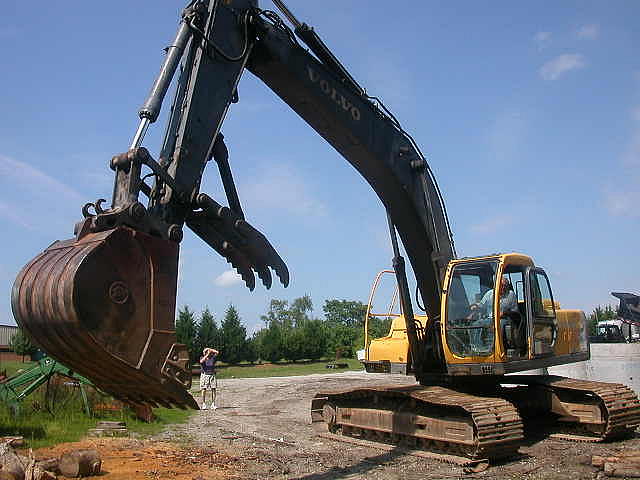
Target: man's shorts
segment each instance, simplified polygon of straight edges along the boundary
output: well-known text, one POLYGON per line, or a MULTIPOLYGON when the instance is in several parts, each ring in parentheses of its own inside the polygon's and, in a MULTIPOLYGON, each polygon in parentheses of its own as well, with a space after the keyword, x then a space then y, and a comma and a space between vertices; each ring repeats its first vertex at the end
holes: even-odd
POLYGON ((201 373, 200 378, 200 390, 213 390, 217 388, 217 380, 215 374, 209 374, 201 373))

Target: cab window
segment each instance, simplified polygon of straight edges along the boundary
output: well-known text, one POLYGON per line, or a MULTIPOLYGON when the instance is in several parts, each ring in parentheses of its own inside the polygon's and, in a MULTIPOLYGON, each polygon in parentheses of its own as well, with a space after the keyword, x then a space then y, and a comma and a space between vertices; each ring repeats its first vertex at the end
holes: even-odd
POLYGON ((534 355, 550 354, 555 341, 557 325, 556 324, 556 318, 555 307, 548 278, 542 271, 536 269, 531 271, 530 279, 531 283, 531 296, 533 319, 533 341, 534 355))
POLYGON ((495 287, 495 280, 498 263, 494 261, 488 262, 478 262, 456 265, 453 269, 447 294, 446 340, 451 351, 456 355, 465 357, 470 356, 486 356, 493 353, 494 340, 493 294, 495 287))

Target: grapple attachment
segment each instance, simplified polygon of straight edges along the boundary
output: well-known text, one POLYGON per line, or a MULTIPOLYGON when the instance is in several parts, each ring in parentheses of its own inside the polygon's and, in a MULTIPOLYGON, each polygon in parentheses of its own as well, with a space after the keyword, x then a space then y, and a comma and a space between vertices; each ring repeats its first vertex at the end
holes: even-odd
POLYGON ((89 233, 79 238, 56 242, 25 266, 15 281, 12 293, 12 307, 16 320, 49 355, 92 381, 100 389, 127 403, 198 408, 197 404, 187 390, 191 387, 191 371, 186 347, 176 342, 174 323, 179 244, 125 227, 119 227, 97 233, 89 233))

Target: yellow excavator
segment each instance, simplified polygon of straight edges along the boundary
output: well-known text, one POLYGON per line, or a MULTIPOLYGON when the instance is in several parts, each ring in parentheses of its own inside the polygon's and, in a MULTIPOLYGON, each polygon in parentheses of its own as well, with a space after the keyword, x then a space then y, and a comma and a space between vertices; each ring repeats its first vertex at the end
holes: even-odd
POLYGON ((373 188, 387 212, 400 300, 406 325, 407 349, 402 358, 370 359, 370 369, 392 369, 398 362, 420 385, 402 388, 370 388, 320 393, 312 402, 312 417, 333 432, 417 445, 423 448, 460 453, 472 458, 493 458, 511 455, 524 440, 522 419, 534 411, 552 412, 581 431, 565 433, 601 441, 630 434, 640 422, 640 406, 634 393, 622 386, 544 376, 508 377, 513 387, 504 386, 506 373, 589 358, 582 315, 560 310, 554 301, 546 274, 526 256, 514 254, 457 259, 443 199, 432 171, 414 140, 378 98, 368 94, 307 24, 299 22, 280 0, 273 1, 285 17, 259 7, 257 0, 192 0, 184 9, 175 39, 166 50, 165 61, 139 113, 140 123, 128 150, 108 162, 116 178, 110 207, 101 199, 85 204, 71 239, 55 242, 25 266, 16 279, 11 295, 15 319, 49 355, 92 381, 99 388, 128 403, 198 408, 189 392, 191 374, 186 347, 176 342, 174 327, 179 248, 185 225, 234 266, 251 290, 255 287, 255 274, 270 288, 273 270, 285 287, 290 281, 287 266, 263 234, 246 221, 230 168, 229 155, 221 129, 227 112, 240 98, 237 85, 245 70, 251 72, 287 104, 355 168, 373 188), (165 95, 182 61, 162 146, 156 160, 142 144, 148 128, 158 117, 165 95), (202 177, 210 159, 215 162, 226 193, 227 206, 199 191, 202 177), (425 316, 415 319, 398 235, 410 261, 417 286, 416 303, 422 300, 425 316), (501 310, 502 297, 516 295, 515 308, 501 310), (509 277, 513 292, 501 287, 503 277, 509 277))

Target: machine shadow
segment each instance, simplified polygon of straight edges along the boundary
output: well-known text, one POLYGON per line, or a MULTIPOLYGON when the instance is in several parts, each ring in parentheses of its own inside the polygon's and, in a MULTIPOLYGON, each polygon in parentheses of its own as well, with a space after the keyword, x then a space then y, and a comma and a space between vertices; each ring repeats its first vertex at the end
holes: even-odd
POLYGON ((291 480, 329 480, 350 477, 355 474, 365 474, 370 471, 379 467, 380 464, 389 462, 407 454, 406 448, 397 447, 389 451, 377 455, 364 458, 357 463, 349 466, 341 467, 333 467, 324 472, 318 473, 312 473, 307 475, 295 477, 291 477, 291 480))

